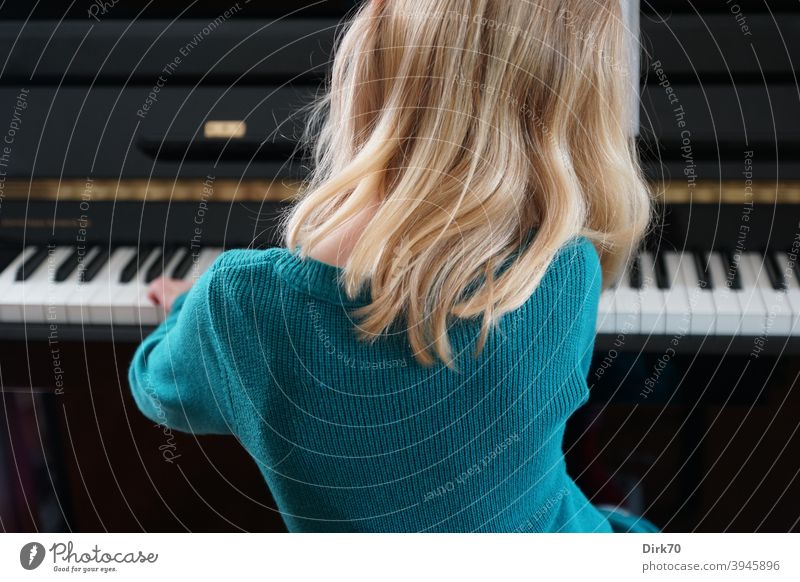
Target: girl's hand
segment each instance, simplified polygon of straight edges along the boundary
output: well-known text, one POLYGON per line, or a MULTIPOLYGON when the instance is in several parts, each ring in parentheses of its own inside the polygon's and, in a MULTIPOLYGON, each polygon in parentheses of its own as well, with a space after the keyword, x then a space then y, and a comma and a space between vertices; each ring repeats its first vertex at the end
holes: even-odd
POLYGON ((163 307, 166 313, 170 312, 176 298, 183 293, 189 290, 194 285, 192 281, 173 279, 165 277, 160 277, 151 282, 148 288, 147 296, 155 305, 159 305, 163 307))

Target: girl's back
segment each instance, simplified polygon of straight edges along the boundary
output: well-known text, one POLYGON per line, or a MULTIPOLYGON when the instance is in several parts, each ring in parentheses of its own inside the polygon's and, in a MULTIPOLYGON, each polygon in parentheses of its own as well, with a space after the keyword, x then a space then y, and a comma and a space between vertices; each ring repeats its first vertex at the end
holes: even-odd
POLYGON ((601 274, 595 249, 584 238, 563 247, 529 302, 505 318, 490 336, 479 360, 472 357, 480 324, 459 321, 450 330, 457 372, 442 365, 423 367, 416 362, 402 330, 372 344, 356 339, 350 312, 368 298, 347 299, 338 284, 339 268, 312 260, 302 260, 285 250, 229 252, 205 275, 180 309, 172 337, 156 331, 139 349, 130 378, 133 386, 151 385, 155 393, 139 393, 139 404, 153 419, 196 432, 230 432, 236 435, 258 464, 291 531, 608 531, 609 525, 567 476, 561 448, 565 421, 588 396, 586 377, 591 356, 601 274), (189 352, 195 358, 181 366, 184 384, 195 383, 176 399, 171 378, 189 352), (174 335, 185 329, 187 338, 174 335))

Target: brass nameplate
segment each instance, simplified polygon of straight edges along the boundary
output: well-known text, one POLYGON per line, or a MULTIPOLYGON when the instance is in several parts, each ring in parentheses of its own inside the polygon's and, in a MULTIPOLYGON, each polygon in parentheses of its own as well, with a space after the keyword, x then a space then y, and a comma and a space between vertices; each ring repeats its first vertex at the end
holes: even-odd
POLYGON ((204 123, 204 137, 211 139, 239 139, 244 137, 246 133, 246 123, 243 121, 237 121, 211 120, 204 123))

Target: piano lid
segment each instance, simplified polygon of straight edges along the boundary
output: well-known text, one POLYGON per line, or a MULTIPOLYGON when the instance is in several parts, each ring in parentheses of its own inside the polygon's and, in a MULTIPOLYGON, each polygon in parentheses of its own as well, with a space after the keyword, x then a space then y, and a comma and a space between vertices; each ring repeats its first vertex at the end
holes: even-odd
POLYGON ((279 2, 250 2, 246 0, 206 0, 199 2, 189 0, 145 3, 131 0, 76 0, 67 3, 60 0, 40 0, 34 3, 16 2, 5 2, 0 9, 0 20, 14 19, 21 20, 66 20, 83 21, 90 19, 96 22, 104 20, 195 19, 215 18, 227 12, 234 18, 308 18, 325 17, 342 18, 359 0, 283 0, 279 2))
MULTIPOLYGON (((62 21, 63 2, 39 2, 30 21, 20 2, 0 7, 0 51, 8 57, 0 79, 0 112, 13 113, 22 94, 27 104, 11 152, 2 162, 7 179, 198 179, 212 173, 217 179, 302 179, 309 169, 298 146, 303 124, 302 108, 314 98, 326 73, 339 24, 356 3, 350 1, 262 3, 154 3, 138 16, 139 4, 121 0, 102 3, 77 2, 62 21), (227 138, 205 128, 219 122, 247 129, 227 138), (104 18, 89 18, 86 11, 101 4, 104 18)), ((723 2, 697 10, 690 1, 658 0, 641 5, 641 95, 638 128, 644 168, 651 180, 675 184, 740 180, 745 170, 752 180, 768 183, 800 180, 800 97, 795 87, 796 63, 800 62, 800 14, 788 3, 738 2, 735 9, 723 2)), ((636 30, 636 1, 623 0, 631 31, 636 30)), ((631 103, 639 99, 631 87, 631 103)))

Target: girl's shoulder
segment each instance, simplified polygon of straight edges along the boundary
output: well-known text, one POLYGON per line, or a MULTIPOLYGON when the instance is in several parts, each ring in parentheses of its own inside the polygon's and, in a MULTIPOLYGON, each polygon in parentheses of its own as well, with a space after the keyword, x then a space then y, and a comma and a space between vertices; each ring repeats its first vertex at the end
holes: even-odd
POLYGON ((594 243, 585 236, 576 236, 559 249, 552 262, 545 277, 563 284, 567 282, 586 288, 600 287, 602 282, 602 273, 601 262, 594 243))
POLYGON ((539 285, 520 311, 519 316, 529 318, 531 322, 531 329, 537 332, 545 322, 573 330, 582 329, 583 318, 591 318, 591 313, 596 309, 602 286, 602 271, 600 259, 593 243, 586 237, 580 236, 572 239, 561 247, 552 260, 539 285))
POLYGON ((234 249, 223 252, 215 261, 204 276, 209 279, 209 286, 219 294, 230 298, 248 293, 264 291, 274 286, 275 265, 288 250, 276 248, 264 249, 266 250, 246 249, 234 249))
POLYGON ((274 264, 285 254, 289 252, 285 249, 279 248, 260 249, 234 249, 223 252, 212 265, 211 269, 215 271, 220 271, 241 269, 246 270, 254 268, 265 268, 269 269, 274 268, 274 264))
MULTIPOLYGON (((338 267, 319 262, 310 258, 302 258, 296 253, 284 248, 272 248, 263 250, 241 249, 227 251, 221 254, 209 270, 210 286, 230 299, 257 296, 264 300, 260 304, 269 303, 270 291, 286 291, 293 290, 302 295, 308 295, 334 303, 353 303, 346 299, 343 291, 339 286, 342 270, 338 267)), ((282 293, 280 301, 286 301, 287 293, 282 293)))
MULTIPOLYGON (((564 271, 568 271, 574 275, 576 271, 586 273, 593 278, 602 272, 601 263, 598 253, 594 244, 586 235, 576 235, 569 239, 555 254, 544 277, 550 279, 555 278, 560 279, 565 276, 564 271)), ((537 231, 533 229, 519 251, 525 250, 535 239, 537 231)))

